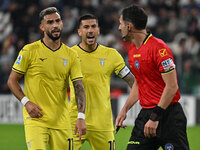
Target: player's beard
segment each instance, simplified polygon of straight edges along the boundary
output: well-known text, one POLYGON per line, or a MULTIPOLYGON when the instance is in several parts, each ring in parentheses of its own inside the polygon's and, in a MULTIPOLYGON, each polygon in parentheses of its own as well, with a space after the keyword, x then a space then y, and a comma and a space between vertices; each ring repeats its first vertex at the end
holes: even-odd
POLYGON ((52 33, 51 34, 48 30, 46 33, 48 37, 54 41, 58 40, 59 39, 60 39, 62 31, 63 30, 58 31, 61 33, 57 36, 53 36, 52 33))

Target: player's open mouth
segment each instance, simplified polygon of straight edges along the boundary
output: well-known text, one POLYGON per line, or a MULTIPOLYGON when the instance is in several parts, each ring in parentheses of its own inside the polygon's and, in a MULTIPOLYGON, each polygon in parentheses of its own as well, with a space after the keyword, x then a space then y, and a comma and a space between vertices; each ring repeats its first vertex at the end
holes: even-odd
POLYGON ((88 39, 94 39, 96 37, 92 36, 87 36, 88 39))
POLYGON ((60 34, 60 32, 52 32, 52 34, 60 34))
POLYGON ((92 44, 95 40, 95 36, 87 36, 87 40, 88 42, 92 42, 92 44))
POLYGON ((59 34, 60 32, 60 30, 53 30, 52 33, 59 34))

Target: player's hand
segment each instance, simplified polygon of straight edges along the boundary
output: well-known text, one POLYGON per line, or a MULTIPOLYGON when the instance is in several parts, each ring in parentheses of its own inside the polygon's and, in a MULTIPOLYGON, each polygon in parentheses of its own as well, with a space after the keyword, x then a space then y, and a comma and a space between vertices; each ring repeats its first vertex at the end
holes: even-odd
POLYGON ((151 138, 156 136, 156 130, 158 126, 159 122, 160 121, 156 121, 148 120, 144 127, 144 136, 148 138, 151 138))
POLYGON ((27 111, 31 118, 40 118, 44 115, 41 113, 42 110, 39 106, 34 103, 30 101, 28 101, 25 106, 27 111))
POLYGON ((78 136, 80 141, 83 134, 84 135, 85 135, 87 130, 86 127, 85 120, 81 119, 77 119, 76 125, 75 128, 75 136, 78 131, 78 133, 77 138, 78 136))
POLYGON ((118 116, 117 116, 115 124, 115 133, 117 133, 120 128, 120 127, 125 128, 128 126, 124 125, 123 126, 123 122, 126 118, 126 112, 122 110, 118 116))

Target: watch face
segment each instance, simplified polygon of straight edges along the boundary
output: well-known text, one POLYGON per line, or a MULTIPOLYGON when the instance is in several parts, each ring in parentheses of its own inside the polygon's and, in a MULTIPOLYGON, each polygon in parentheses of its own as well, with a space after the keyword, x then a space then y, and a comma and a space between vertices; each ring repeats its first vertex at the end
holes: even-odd
POLYGON ((159 119, 157 114, 153 112, 152 113, 150 116, 150 120, 154 121, 158 121, 159 119))

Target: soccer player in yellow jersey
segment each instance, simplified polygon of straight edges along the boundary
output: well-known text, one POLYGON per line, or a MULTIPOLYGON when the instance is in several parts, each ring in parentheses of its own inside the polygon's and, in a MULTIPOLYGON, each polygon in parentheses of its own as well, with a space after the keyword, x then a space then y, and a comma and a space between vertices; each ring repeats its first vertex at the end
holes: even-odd
MULTIPOLYGON (((110 84, 112 72, 114 72, 120 77, 126 81, 131 88, 134 81, 134 77, 130 71, 126 66, 124 61, 120 54, 115 49, 107 47, 97 43, 96 41, 100 31, 97 18, 91 14, 87 14, 82 16, 79 20, 79 24, 78 33, 81 38, 81 43, 71 48, 78 52, 81 62, 81 68, 83 75, 83 82, 85 90, 86 96, 86 108, 85 113, 87 129, 87 133, 83 136, 81 141, 74 135, 74 150, 80 150, 83 143, 87 140, 91 146, 92 150, 115 150, 115 143, 113 131, 114 131, 113 124, 113 120, 111 107, 110 90, 110 84)), ((69 107, 72 124, 73 128, 74 128, 78 112, 76 104, 74 91, 72 86, 70 86, 70 102, 69 107)))
POLYGON ((73 134, 67 105, 68 105, 67 89, 69 78, 70 78, 74 85, 76 101, 78 109, 78 118, 76 122, 76 129, 79 135, 79 138, 86 133, 85 114, 84 116, 85 108, 85 96, 80 65, 80 61, 76 52, 64 44, 60 42, 60 38, 63 26, 62 20, 58 11, 55 7, 49 7, 40 12, 40 28, 44 34, 44 38, 31 44, 25 45, 19 54, 14 64, 8 80, 8 85, 13 93, 24 105, 23 113, 26 139, 28 150, 46 150, 49 143, 50 147, 50 150, 73 150, 73 134), (24 81, 25 88, 23 93, 18 81, 24 75, 25 77, 25 83, 24 81))

